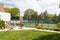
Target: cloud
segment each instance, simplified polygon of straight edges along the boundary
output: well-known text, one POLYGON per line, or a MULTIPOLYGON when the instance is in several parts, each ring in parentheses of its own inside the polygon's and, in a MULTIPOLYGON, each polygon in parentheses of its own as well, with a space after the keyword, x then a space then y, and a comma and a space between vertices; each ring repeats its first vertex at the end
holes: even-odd
POLYGON ((34 11, 42 11, 42 9, 40 8, 38 3, 36 2, 38 1, 32 0, 33 1, 29 0, 22 0, 14 2, 18 8, 22 8, 20 9, 24 11, 29 8, 36 10, 34 11))
POLYGON ((59 6, 60 2, 60 0, 11 0, 8 2, 7 0, 6 3, 10 3, 11 5, 10 6, 13 6, 14 5, 14 7, 17 7, 21 9, 20 12, 21 10, 21 15, 24 15, 24 11, 29 8, 34 9, 36 11, 38 11, 38 13, 44 12, 46 10, 50 13, 55 13, 59 14, 60 12, 59 6), (13 5, 12 5, 12 4, 13 4, 13 5))
POLYGON ((60 12, 59 6, 60 2, 60 0, 40 0, 42 1, 38 1, 38 2, 42 9, 46 10, 50 13, 55 13, 59 14, 60 12))
POLYGON ((59 10, 58 5, 59 7, 60 1, 60 0, 31 0, 33 1, 29 0, 19 0, 21 1, 18 0, 17 2, 17 0, 13 3, 15 3, 17 7, 22 9, 23 10, 30 8, 38 11, 39 13, 42 12, 46 10, 50 13, 52 12, 53 13, 60 13, 59 10))

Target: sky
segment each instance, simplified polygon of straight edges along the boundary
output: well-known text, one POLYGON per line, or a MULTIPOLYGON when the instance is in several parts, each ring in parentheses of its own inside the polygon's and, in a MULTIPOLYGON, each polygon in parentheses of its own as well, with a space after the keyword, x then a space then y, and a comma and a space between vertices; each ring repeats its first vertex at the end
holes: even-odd
POLYGON ((33 9, 38 12, 39 15, 40 13, 45 11, 46 10, 49 12, 47 13, 54 14, 56 13, 58 15, 60 12, 59 3, 60 5, 60 0, 3 0, 2 4, 3 2, 5 5, 5 7, 15 7, 20 8, 21 13, 20 14, 22 17, 24 14, 24 12, 25 10, 30 8, 33 9))

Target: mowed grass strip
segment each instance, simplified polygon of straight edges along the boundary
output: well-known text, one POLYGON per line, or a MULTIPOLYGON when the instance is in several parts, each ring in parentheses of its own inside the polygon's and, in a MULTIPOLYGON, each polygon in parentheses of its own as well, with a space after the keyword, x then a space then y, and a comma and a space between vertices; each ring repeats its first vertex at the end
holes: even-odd
POLYGON ((60 40, 60 34, 57 33, 45 32, 33 30, 21 30, 19 31, 10 31, 0 32, 0 40, 60 40))

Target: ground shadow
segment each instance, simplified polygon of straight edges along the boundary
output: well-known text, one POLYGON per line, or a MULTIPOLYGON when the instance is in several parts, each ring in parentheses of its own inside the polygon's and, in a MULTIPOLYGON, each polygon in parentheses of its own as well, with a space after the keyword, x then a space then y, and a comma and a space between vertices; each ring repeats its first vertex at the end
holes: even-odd
POLYGON ((37 38, 32 39, 34 40, 60 40, 60 34, 49 34, 51 35, 40 36, 37 38))

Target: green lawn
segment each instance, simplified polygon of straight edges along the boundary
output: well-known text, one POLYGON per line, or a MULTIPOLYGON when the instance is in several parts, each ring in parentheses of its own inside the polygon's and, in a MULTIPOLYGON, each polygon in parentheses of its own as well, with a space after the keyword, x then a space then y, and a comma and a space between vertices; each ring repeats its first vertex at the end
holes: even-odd
POLYGON ((22 30, 20 31, 12 31, 0 32, 0 40, 60 40, 60 34, 56 33, 50 33, 52 32, 48 33, 50 32, 45 32, 32 30, 22 30))

